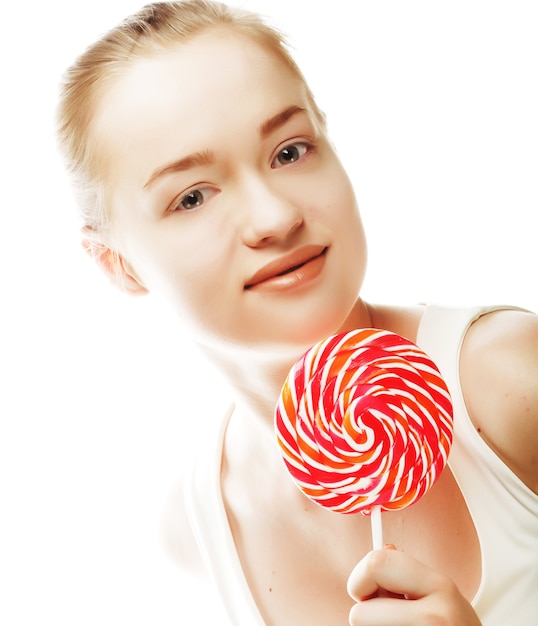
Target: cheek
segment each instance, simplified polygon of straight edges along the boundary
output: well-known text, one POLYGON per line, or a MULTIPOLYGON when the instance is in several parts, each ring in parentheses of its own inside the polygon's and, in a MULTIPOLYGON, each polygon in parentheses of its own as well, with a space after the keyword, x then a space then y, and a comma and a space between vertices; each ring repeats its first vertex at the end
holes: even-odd
POLYGON ((166 298, 182 316, 191 317, 203 315, 214 308, 219 295, 226 292, 226 280, 230 273, 225 271, 227 254, 222 237, 207 236, 202 237, 194 231, 190 231, 188 236, 171 224, 169 228, 165 228, 156 236, 150 238, 146 235, 131 246, 134 268, 148 290, 166 298))
POLYGON ((346 236, 353 234, 357 227, 361 229, 359 213, 354 190, 349 179, 339 163, 335 161, 324 177, 320 177, 313 191, 317 200, 313 205, 318 207, 318 217, 331 227, 340 233, 344 232, 346 236))
POLYGON ((356 198, 354 189, 346 173, 339 162, 335 160, 329 184, 325 178, 325 184, 318 193, 323 194, 323 206, 325 223, 332 231, 342 255, 340 259, 342 266, 342 272, 346 274, 350 284, 357 288, 357 295, 364 278, 367 260, 367 245, 365 233, 356 198))

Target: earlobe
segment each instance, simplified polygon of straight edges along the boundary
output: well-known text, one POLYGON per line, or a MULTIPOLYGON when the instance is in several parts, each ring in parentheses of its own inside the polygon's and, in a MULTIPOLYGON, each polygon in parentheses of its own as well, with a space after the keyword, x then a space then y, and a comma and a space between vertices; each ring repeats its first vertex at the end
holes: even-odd
POLYGON ((87 254, 95 261, 100 269, 106 274, 113 284, 121 290, 131 295, 142 295, 148 293, 148 291, 127 265, 122 256, 116 251, 107 246, 104 242, 97 239, 92 235, 88 236, 87 230, 83 228, 83 234, 82 245, 87 254))

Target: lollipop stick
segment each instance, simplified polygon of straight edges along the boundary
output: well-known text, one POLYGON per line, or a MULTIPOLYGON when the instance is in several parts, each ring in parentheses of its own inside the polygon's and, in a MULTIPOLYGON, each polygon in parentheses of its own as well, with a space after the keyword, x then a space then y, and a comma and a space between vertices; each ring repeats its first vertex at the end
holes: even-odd
POLYGON ((372 534, 373 548, 375 550, 380 550, 384 548, 382 523, 381 510, 381 506, 373 506, 371 509, 371 515, 370 513, 371 521, 372 534))

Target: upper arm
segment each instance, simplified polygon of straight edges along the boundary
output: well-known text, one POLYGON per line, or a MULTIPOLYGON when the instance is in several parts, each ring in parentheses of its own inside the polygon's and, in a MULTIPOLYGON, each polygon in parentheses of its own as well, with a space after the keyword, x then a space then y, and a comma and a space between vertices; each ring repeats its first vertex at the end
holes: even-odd
POLYGON ((472 325, 468 332, 462 348, 460 367, 463 393, 473 423, 486 442, 504 461, 534 492, 538 493, 538 315, 516 311, 499 311, 484 316, 472 325))
POLYGON ((166 506, 163 518, 162 531, 162 536, 164 547, 167 553, 181 568, 185 573, 207 578, 207 572, 188 518, 184 497, 184 488, 182 480, 177 482, 170 494, 166 506))

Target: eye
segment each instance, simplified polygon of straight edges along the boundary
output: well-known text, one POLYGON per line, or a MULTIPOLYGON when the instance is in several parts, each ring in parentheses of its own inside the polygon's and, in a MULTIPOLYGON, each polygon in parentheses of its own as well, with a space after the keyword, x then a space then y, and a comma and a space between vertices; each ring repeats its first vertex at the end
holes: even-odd
POLYGON ((209 188, 198 188, 192 190, 181 196, 177 202, 172 207, 172 211, 191 211, 199 208, 209 200, 216 191, 209 188))
POLYGON ((203 194, 201 190, 195 190, 190 192, 181 199, 180 204, 181 208, 188 210, 192 209, 197 208, 203 204, 204 198, 203 194))
POLYGON ((301 159, 310 149, 310 144, 299 142, 294 144, 290 144, 280 150, 271 164, 271 168, 278 168, 295 162, 301 159))

